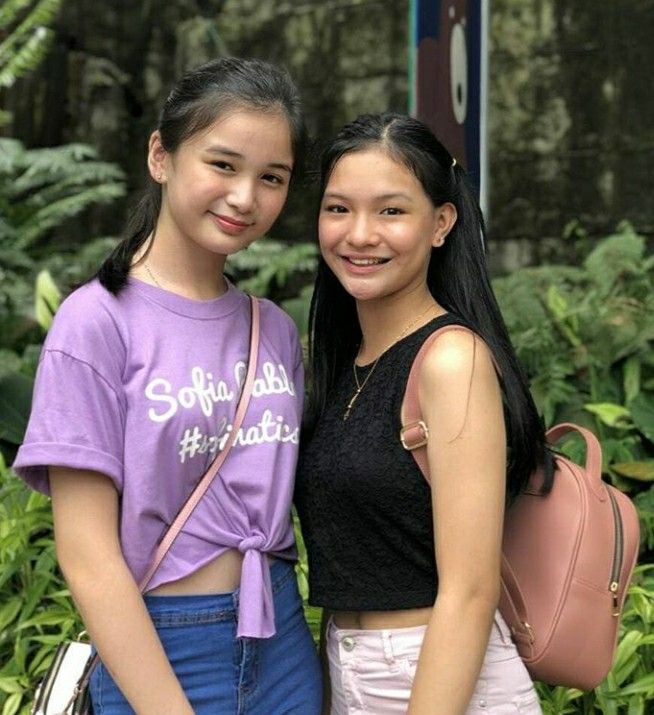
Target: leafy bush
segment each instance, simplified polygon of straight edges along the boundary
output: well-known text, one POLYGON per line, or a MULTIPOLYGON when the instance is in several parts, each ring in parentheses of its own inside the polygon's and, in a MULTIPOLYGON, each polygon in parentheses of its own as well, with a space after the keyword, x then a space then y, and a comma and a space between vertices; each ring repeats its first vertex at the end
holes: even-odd
MULTIPOLYGON (((654 700, 654 500, 654 326, 654 258, 645 254, 645 241, 626 223, 616 233, 597 244, 580 267, 552 266, 524 269, 493 283, 519 357, 531 379, 532 391, 547 424, 570 420, 590 427, 602 441, 604 476, 633 497, 639 512, 642 533, 640 562, 627 600, 615 665, 606 680, 591 693, 539 686, 545 714, 577 713, 644 714, 654 700)), ((562 446, 575 460, 583 460, 582 445, 572 439, 562 446)))
MULTIPOLYGON (((11 447, 20 443, 27 419, 33 376, 42 340, 59 300, 59 291, 43 269, 43 243, 57 227, 94 205, 110 202, 124 193, 123 172, 116 165, 100 161, 92 147, 78 144, 42 149, 26 149, 18 140, 0 138, 0 447, 7 455, 11 455, 11 447)), ((73 249, 50 257, 46 262, 54 267, 66 285, 84 279, 79 267, 86 267, 88 254, 95 258, 99 247, 104 253, 109 249, 110 239, 100 239, 85 245, 76 257, 73 249)))
POLYGON ((66 639, 74 636, 82 630, 81 622, 56 564, 52 534, 52 517, 49 501, 45 496, 28 490, 21 481, 7 470, 0 455, 0 703, 2 715, 27 714, 35 685, 50 664, 56 645, 66 639))
MULTIPOLYGON (((18 78, 38 66, 50 46, 53 34, 50 28, 62 4, 62 0, 5 0, 0 7, 0 81, 0 88, 12 86, 18 78)), ((0 126, 9 122, 10 113, 0 110, 0 126)))

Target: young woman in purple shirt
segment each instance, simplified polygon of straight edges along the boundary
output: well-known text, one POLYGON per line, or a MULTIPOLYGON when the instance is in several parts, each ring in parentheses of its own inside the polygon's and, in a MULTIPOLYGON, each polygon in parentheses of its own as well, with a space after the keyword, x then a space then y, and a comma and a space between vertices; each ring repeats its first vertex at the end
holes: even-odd
POLYGON ((321 689, 317 657, 303 615, 294 575, 295 548, 290 509, 303 395, 303 372, 297 331, 289 318, 270 302, 262 300, 259 362, 250 405, 233 448, 214 482, 186 523, 142 598, 137 585, 150 563, 157 543, 227 438, 247 365, 250 315, 249 299, 224 277, 225 259, 267 233, 282 209, 305 139, 297 90, 286 73, 264 62, 229 58, 208 63, 182 76, 165 102, 158 127, 150 138, 147 161, 151 180, 147 195, 134 211, 125 237, 92 281, 77 290, 61 305, 42 351, 28 431, 13 467, 35 488, 51 493, 58 559, 101 661, 90 683, 95 715, 142 715, 319 713, 321 689))

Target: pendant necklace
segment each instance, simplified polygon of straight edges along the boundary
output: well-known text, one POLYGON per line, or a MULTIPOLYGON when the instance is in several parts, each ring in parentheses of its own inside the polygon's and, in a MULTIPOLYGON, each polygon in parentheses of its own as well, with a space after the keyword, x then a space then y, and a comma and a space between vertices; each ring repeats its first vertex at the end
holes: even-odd
POLYGON ((411 329, 436 305, 430 304, 427 309, 422 312, 410 323, 403 330, 380 354, 373 363, 372 366, 361 383, 357 374, 356 357, 353 363, 353 371, 356 385, 356 389, 349 402, 343 415, 343 421, 347 420, 356 401, 362 391, 369 380, 381 358, 391 347, 408 334, 411 329))

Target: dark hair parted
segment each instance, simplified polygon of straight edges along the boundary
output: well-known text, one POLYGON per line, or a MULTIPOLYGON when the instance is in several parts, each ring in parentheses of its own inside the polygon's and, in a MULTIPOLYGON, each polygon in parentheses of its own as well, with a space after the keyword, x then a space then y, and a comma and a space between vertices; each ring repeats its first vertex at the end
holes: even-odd
MULTIPOLYGON (((552 485, 543 426, 530 392, 527 380, 518 362, 491 286, 484 251, 485 229, 483 217, 476 195, 463 169, 424 123, 408 116, 388 113, 379 115, 363 115, 344 127, 324 151, 321 160, 320 197, 324 194, 331 173, 339 159, 349 153, 375 148, 383 151, 414 173, 435 207, 450 202, 456 207, 458 218, 442 247, 432 249, 427 275, 428 288, 437 302, 448 311, 458 316, 487 343, 496 361, 502 383, 508 449, 507 496, 510 500, 523 490, 530 475, 539 464, 548 464, 546 490, 552 485)), ((325 262, 321 258, 310 310, 310 358, 312 374, 307 429, 309 434, 322 413, 336 380, 342 369, 350 369, 362 337, 354 298, 347 293, 325 262)))
MULTIPOLYGON (((270 63, 258 60, 231 57, 213 60, 189 71, 180 78, 164 102, 158 125, 163 147, 169 153, 176 151, 184 142, 228 112, 243 110, 284 113, 288 121, 294 160, 294 176, 302 162, 306 146, 306 133, 299 92, 287 71, 270 63)), ((161 207, 161 186, 150 178, 146 192, 129 216, 123 239, 101 266, 97 275, 103 286, 116 295, 125 286, 133 258, 155 228, 161 207)))

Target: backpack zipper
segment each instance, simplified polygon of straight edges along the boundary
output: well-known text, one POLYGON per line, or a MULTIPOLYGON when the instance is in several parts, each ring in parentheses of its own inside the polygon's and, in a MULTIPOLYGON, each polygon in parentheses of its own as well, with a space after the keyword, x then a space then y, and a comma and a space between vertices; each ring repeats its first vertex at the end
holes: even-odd
POLYGON ((620 572, 622 567, 623 545, 623 526, 621 517, 616 500, 610 488, 606 487, 609 496, 613 512, 615 529, 614 553, 609 588, 612 594, 613 600, 613 612, 612 614, 615 618, 620 616, 619 600, 618 596, 620 572))

